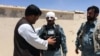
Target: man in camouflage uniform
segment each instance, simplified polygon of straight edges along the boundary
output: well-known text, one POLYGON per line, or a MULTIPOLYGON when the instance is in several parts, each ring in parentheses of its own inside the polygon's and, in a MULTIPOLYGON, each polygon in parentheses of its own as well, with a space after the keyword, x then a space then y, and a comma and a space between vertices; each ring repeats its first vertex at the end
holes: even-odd
MULTIPOLYGON (((85 56, 100 56, 100 55, 97 55, 96 51, 95 53, 94 42, 95 42, 94 39, 95 34, 94 34, 96 30, 95 29, 97 25, 97 20, 98 22, 97 17, 99 13, 99 8, 96 6, 90 6, 89 8, 88 6, 87 13, 87 20, 84 24, 83 22, 77 34, 76 45, 75 53, 76 51, 77 55, 79 53, 78 50, 80 49, 82 54, 80 55, 85 56)), ((99 39, 99 41, 100 41, 100 40, 99 39)))

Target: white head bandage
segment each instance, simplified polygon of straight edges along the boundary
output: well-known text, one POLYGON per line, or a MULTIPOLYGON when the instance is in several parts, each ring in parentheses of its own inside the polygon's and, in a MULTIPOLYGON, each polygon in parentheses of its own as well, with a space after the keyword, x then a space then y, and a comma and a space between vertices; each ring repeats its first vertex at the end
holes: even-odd
POLYGON ((51 16, 52 17, 54 17, 52 18, 57 19, 57 17, 56 17, 54 12, 47 12, 46 17, 48 17, 48 20, 52 20, 51 16))

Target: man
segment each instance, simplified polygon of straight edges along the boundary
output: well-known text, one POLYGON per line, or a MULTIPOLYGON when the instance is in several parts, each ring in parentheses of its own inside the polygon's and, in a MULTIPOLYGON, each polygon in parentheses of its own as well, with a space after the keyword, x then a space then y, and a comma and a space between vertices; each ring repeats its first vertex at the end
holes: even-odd
POLYGON ((55 38, 50 37, 49 39, 45 40, 41 39, 35 32, 34 27, 33 28, 32 24, 36 24, 35 23, 38 19, 41 14, 41 10, 36 6, 32 4, 28 6, 25 11, 25 17, 24 17, 20 20, 18 22, 15 28, 14 35, 14 55, 12 56, 40 56, 40 50, 39 49, 47 50, 48 46, 49 45, 47 44, 52 45, 56 42, 55 39, 55 38))
POLYGON ((61 49, 60 49, 62 45, 63 56, 66 56, 67 51, 66 44, 66 36, 64 35, 64 31, 63 30, 59 25, 55 24, 55 20, 58 18, 56 17, 54 12, 47 12, 46 17, 47 24, 45 25, 43 25, 43 28, 42 26, 38 33, 41 38, 46 40, 47 39, 51 36, 54 38, 56 38, 56 43, 53 45, 48 45, 48 49, 43 51, 43 53, 42 51, 43 56, 62 56, 61 53, 61 49), (61 45, 61 46, 60 47, 60 45, 61 45))
POLYGON ((88 6, 87 13, 87 20, 84 24, 83 22, 77 34, 76 44, 76 48, 75 52, 78 54, 79 52, 78 51, 80 48, 82 55, 82 56, 100 56, 100 55, 98 55, 95 53, 94 46, 94 40, 93 42, 94 37, 92 36, 95 34, 92 34, 96 31, 94 31, 97 24, 97 17, 99 13, 99 8, 95 6, 90 6, 89 8, 88 6))

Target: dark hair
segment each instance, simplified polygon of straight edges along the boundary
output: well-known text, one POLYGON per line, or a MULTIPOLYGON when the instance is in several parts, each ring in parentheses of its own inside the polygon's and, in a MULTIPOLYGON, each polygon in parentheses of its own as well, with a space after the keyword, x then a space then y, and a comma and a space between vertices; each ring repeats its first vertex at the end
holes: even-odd
POLYGON ((93 12, 98 13, 99 13, 99 8, 96 6, 92 6, 88 7, 87 11, 91 10, 89 9, 94 9, 95 11, 93 12))
POLYGON ((25 11, 25 16, 33 15, 38 16, 36 15, 41 15, 42 13, 40 9, 35 5, 32 4, 28 6, 25 11))

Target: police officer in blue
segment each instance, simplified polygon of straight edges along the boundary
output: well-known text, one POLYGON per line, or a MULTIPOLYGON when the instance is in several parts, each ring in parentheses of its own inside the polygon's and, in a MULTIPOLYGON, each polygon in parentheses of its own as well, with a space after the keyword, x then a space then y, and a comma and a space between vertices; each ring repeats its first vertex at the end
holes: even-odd
POLYGON ((61 48, 62 46, 63 56, 66 56, 67 51, 66 42, 66 37, 62 28, 57 24, 55 24, 55 20, 58 18, 55 16, 55 13, 50 11, 51 12, 47 12, 46 17, 47 25, 43 25, 43 28, 42 26, 38 33, 41 38, 47 40, 45 39, 49 39, 47 38, 51 36, 54 38, 56 38, 56 43, 53 45, 48 45, 48 49, 45 51, 46 50, 42 50, 42 55, 45 56, 61 56, 61 48))
POLYGON ((78 54, 79 53, 78 51, 80 48, 81 52, 81 56, 100 56, 100 55, 97 55, 94 50, 94 45, 93 36, 94 30, 97 24, 97 17, 99 14, 99 8, 96 6, 90 6, 89 8, 88 6, 87 13, 87 20, 84 24, 83 22, 77 34, 76 44, 76 48, 75 52, 78 54))

